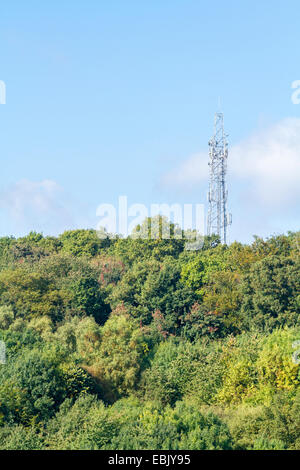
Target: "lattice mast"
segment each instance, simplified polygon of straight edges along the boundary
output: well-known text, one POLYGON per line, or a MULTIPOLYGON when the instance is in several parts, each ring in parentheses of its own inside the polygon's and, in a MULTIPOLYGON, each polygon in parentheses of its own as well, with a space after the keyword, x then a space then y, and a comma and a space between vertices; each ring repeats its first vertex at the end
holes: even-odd
POLYGON ((226 185, 226 179, 228 150, 227 137, 224 131, 224 122, 223 113, 215 113, 214 136, 209 142, 209 156, 210 178, 208 197, 209 206, 208 210, 207 229, 207 235, 218 235, 222 243, 228 243, 228 238, 227 229, 232 220, 231 214, 227 213, 227 203, 228 193, 226 185))

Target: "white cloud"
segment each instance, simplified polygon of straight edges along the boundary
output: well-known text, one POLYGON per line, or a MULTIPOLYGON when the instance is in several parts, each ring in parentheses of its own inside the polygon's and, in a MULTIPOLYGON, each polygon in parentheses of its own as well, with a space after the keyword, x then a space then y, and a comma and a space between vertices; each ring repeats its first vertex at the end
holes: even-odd
POLYGON ((202 181, 207 180, 208 174, 208 154, 204 152, 198 153, 191 156, 178 167, 170 171, 170 172, 163 176, 162 183, 167 185, 184 186, 188 183, 189 184, 196 184, 202 181))
POLYGON ((72 202, 67 199, 63 189, 55 181, 46 179, 38 182, 31 181, 27 179, 23 179, 10 186, 4 191, 0 193, 0 208, 4 211, 1 230, 5 233, 27 233, 32 230, 47 233, 58 233, 68 228, 73 228, 75 224, 74 217, 74 208, 72 202))
POLYGON ((229 167, 233 176, 249 180, 252 184, 252 191, 256 193, 258 199, 263 202, 269 205, 285 203, 296 204, 300 197, 300 119, 292 118, 288 118, 283 120, 264 131, 259 132, 239 144, 232 147, 230 154, 230 163, 229 167))
MULTIPOLYGON (((289 204, 296 205, 300 203, 300 119, 294 118, 287 118, 272 126, 256 133, 239 143, 229 148, 228 170, 230 179, 234 181, 244 194, 250 190, 251 196, 268 206, 283 204, 289 204)), ((203 152, 192 156, 185 161, 177 168, 163 177, 163 184, 179 186, 192 186, 208 180, 208 152, 203 152)))
POLYGON ((0 193, 0 209, 1 213, 0 222, 0 232, 1 236, 13 233, 16 236, 24 235, 32 231, 42 232, 45 234, 57 235, 66 230, 80 228, 88 228, 96 226, 97 220, 95 214, 95 208, 89 204, 85 203, 82 199, 68 195, 64 189, 55 181, 48 179, 40 181, 33 181, 24 179, 15 183, 1 192, 0 193))
POLYGON ((55 181, 49 180, 44 180, 40 182, 35 182, 25 179, 16 183, 0 194, 0 205, 8 210, 15 219, 23 218, 28 210, 33 211, 36 215, 40 215, 58 208, 57 195, 61 190, 59 186, 55 181))

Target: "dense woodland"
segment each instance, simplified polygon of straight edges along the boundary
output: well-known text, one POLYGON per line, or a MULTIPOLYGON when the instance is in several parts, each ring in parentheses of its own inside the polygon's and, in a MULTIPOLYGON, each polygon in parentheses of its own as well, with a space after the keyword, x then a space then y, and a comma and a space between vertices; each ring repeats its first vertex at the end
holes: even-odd
POLYGON ((185 239, 179 239, 174 235, 168 240, 163 239, 160 230, 156 239, 133 237, 100 239, 94 230, 72 230, 54 238, 33 232, 24 238, 0 237, 0 338, 6 345, 7 363, 0 365, 0 449, 285 449, 300 449, 300 365, 291 359, 296 352, 292 344, 300 338, 300 232, 270 237, 267 241, 255 236, 252 245, 234 243, 229 246, 221 245, 216 237, 205 237, 203 250, 185 251, 185 239))

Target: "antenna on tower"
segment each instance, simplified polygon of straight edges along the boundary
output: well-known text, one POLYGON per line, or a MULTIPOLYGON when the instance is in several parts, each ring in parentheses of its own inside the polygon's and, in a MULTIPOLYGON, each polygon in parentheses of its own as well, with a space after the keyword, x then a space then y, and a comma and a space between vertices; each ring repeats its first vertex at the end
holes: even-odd
POLYGON ((210 177, 208 197, 209 206, 208 210, 207 227, 207 235, 218 235, 220 239, 221 243, 227 244, 227 228, 232 222, 232 216, 227 211, 227 203, 228 193, 226 185, 227 160, 228 156, 228 149, 227 136, 224 131, 224 122, 223 113, 215 113, 214 136, 209 142, 209 157, 210 177))

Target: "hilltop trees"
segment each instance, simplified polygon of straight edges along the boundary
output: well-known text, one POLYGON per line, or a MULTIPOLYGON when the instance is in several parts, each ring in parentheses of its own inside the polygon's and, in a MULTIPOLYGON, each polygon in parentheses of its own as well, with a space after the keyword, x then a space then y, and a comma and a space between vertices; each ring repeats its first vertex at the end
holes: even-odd
POLYGON ((0 241, 0 339, 6 346, 6 364, 0 363, 0 449, 11 449, 300 449, 299 432, 299 403, 300 365, 293 360, 295 342, 300 339, 299 233, 275 236, 265 240, 256 237, 252 245, 220 245, 216 237, 205 237, 201 251, 184 250, 187 234, 177 239, 179 228, 171 224, 170 239, 163 238, 163 219, 154 220, 155 238, 150 238, 150 218, 135 230, 131 238, 99 239, 93 230, 67 231, 59 237, 45 237, 34 232, 23 238, 3 237, 0 241))
POLYGON ((244 277, 241 289, 242 300, 241 305, 241 312, 243 316, 245 325, 249 327, 254 326, 262 329, 271 330, 276 327, 286 325, 291 326, 299 323, 300 305, 300 281, 299 272, 300 264, 299 257, 296 261, 289 257, 270 255, 269 256, 253 264, 248 274, 244 277))

